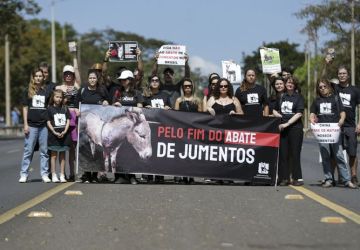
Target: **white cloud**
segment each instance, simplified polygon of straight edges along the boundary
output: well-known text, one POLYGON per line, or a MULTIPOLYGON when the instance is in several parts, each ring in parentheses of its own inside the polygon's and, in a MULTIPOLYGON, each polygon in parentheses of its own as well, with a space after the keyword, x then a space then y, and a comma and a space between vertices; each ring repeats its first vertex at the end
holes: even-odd
POLYGON ((201 71, 201 75, 205 75, 206 76, 214 72, 219 73, 217 74, 222 75, 222 71, 219 62, 219 65, 213 63, 213 62, 205 60, 205 59, 199 56, 191 56, 189 60, 189 63, 191 70, 196 70, 194 69, 199 68, 201 71))

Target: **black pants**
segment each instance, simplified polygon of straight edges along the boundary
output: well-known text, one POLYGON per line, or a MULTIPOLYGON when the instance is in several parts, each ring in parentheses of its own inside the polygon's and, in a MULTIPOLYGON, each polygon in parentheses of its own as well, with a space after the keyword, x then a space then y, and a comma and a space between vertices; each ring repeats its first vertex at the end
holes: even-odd
POLYGON ((280 138, 279 161, 279 181, 286 180, 290 180, 290 168, 291 170, 291 174, 293 179, 297 180, 302 179, 301 160, 301 151, 303 140, 303 127, 295 128, 290 126, 281 132, 280 138))

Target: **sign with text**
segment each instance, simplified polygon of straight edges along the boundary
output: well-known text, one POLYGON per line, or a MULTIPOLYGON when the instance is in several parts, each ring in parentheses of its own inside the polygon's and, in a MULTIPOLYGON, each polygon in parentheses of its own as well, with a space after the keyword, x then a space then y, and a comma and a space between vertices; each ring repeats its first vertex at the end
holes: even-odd
POLYGON ((232 83, 240 83, 241 81, 241 69, 240 65, 232 61, 222 61, 222 72, 223 77, 227 79, 232 83))
POLYGON ((279 50, 274 48, 261 48, 260 51, 261 60, 262 64, 263 73, 268 74, 276 73, 281 72, 281 67, 279 50))
POLYGON ((311 130, 313 134, 320 144, 321 143, 330 144, 338 142, 341 131, 341 129, 338 125, 338 123, 314 123, 316 124, 311 124, 311 130))
POLYGON ((278 160, 279 136, 278 126, 279 118, 268 117, 254 118, 242 116, 219 115, 214 117, 205 113, 195 113, 156 109, 146 109, 131 107, 121 107, 93 105, 81 105, 81 112, 79 150, 79 166, 85 171, 107 171, 127 173, 201 177, 206 178, 229 180, 246 180, 269 184, 273 182, 276 175, 276 168, 278 160))
POLYGON ((109 61, 112 62, 122 62, 127 61, 131 62, 133 61, 137 61, 136 48, 137 50, 138 44, 136 41, 109 41, 109 46, 110 54, 109 61))
POLYGON ((180 45, 163 45, 159 50, 158 64, 165 65, 185 65, 186 46, 180 45))

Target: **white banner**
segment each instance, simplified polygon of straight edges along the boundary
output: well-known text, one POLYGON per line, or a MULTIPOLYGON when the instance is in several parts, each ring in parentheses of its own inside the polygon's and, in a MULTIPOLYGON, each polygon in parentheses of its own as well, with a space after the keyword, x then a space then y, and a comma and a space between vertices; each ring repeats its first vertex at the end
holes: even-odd
POLYGON ((241 81, 241 69, 240 65, 232 61, 222 61, 222 67, 223 77, 227 79, 232 83, 240 83, 241 81))
POLYGON ((177 65, 182 66, 180 65, 185 65, 185 62, 186 46, 180 45, 163 45, 159 50, 158 64, 165 65, 177 65))
POLYGON ((320 144, 321 143, 330 144, 338 142, 341 131, 340 126, 339 128, 338 123, 314 123, 316 124, 311 124, 311 130, 313 134, 320 144))
POLYGON ((262 64, 263 73, 268 74, 278 73, 281 72, 281 67, 279 50, 274 48, 261 48, 260 51, 261 60, 262 64))

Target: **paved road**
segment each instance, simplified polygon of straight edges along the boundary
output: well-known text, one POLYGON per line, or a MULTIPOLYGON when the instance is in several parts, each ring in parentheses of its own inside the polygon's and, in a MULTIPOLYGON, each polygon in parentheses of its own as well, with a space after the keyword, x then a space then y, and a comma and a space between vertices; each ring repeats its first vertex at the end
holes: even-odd
MULTIPOLYGON (((304 200, 289 200, 283 198, 289 194, 302 194, 291 187, 281 187, 277 190, 273 187, 252 186, 178 185, 171 184, 163 185, 74 184, 67 189, 83 191, 83 196, 66 196, 63 190, 0 226, 0 249, 100 249, 104 248, 115 249, 359 249, 360 241, 360 225, 313 200, 304 195, 304 200), (347 222, 343 224, 331 224, 321 223, 320 219, 326 216, 340 216, 347 222), (50 211, 54 218, 28 218, 29 211, 50 211)), ((61 187, 61 184, 44 184, 36 181, 26 184, 17 183, 21 155, 22 140, 0 141, 0 216, 5 212, 54 187, 61 187)), ((310 190, 343 207, 360 215, 360 190, 351 190, 340 187, 325 189, 321 188, 318 181, 322 179, 322 172, 318 161, 317 144, 307 139, 304 144, 302 158, 306 190, 310 190)), ((40 179, 37 156, 35 158, 32 178, 40 179)))

